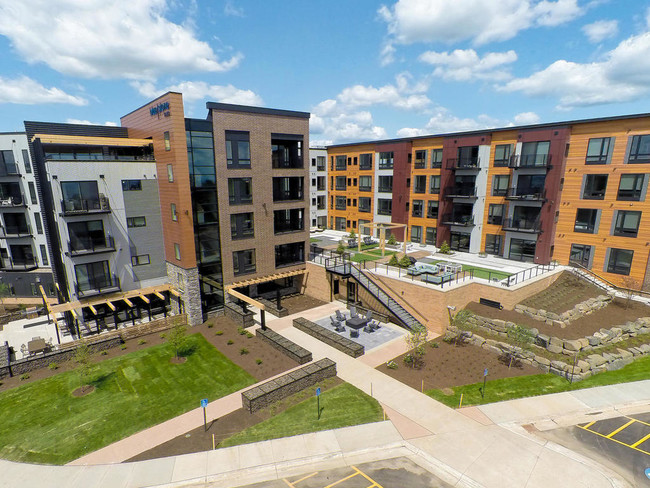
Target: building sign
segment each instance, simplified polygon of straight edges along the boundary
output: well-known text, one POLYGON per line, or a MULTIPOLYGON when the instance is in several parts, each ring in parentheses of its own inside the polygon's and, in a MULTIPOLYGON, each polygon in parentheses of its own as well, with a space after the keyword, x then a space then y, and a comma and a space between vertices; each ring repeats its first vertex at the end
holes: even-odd
POLYGON ((153 116, 159 115, 163 114, 166 117, 170 115, 170 105, 168 101, 167 102, 163 102, 156 105, 150 108, 150 115, 153 116))

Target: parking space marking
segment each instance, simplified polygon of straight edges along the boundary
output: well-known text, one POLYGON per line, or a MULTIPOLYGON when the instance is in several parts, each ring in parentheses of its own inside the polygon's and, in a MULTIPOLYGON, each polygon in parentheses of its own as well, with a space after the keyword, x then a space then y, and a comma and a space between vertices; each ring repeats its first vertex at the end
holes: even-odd
POLYGON ((650 434, 647 435, 635 443, 630 446, 630 447, 635 448, 646 441, 646 440, 650 439, 650 434))
POLYGON ((615 434, 616 434, 620 432, 626 428, 636 422, 635 421, 634 419, 633 419, 616 429, 614 431, 604 437, 611 439, 615 434))
POLYGON ((293 482, 293 483, 288 481, 287 479, 283 479, 287 485, 291 488, 296 488, 295 485, 318 474, 318 472, 314 472, 310 474, 309 474, 298 480, 293 482))
MULTIPOLYGON (((337 485, 357 476, 361 476, 371 483, 365 488, 383 488, 383 486, 381 485, 355 466, 350 466, 354 471, 353 473, 339 480, 322 488, 331 488, 337 485)), ((297 488, 296 485, 318 474, 318 472, 314 472, 298 480, 291 482, 287 479, 283 479, 289 488, 297 488)))
POLYGON ((590 422, 584 425, 576 425, 576 427, 614 442, 634 450, 650 456, 650 452, 640 449, 638 446, 642 444, 650 438, 650 434, 631 444, 626 443, 612 437, 635 423, 640 423, 650 427, 648 423, 641 421, 629 416, 624 416, 630 421, 608 434, 603 434, 589 428, 596 423, 596 421, 590 422))

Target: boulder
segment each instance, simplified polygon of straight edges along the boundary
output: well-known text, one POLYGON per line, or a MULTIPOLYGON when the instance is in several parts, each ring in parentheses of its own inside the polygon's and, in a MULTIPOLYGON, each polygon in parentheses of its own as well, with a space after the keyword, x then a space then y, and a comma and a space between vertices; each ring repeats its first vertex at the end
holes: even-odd
POLYGON ((536 338, 535 343, 540 346, 546 348, 550 342, 550 337, 546 335, 542 334, 537 334, 536 338))
POLYGON ((586 338, 581 338, 577 340, 580 344, 581 349, 582 349, 590 345, 588 339, 586 338))
POLYGON ((633 358, 633 354, 627 350, 619 348, 617 348, 617 350, 623 359, 633 358))
POLYGON ((587 356, 586 360, 590 365, 592 369, 593 369, 602 365, 606 363, 606 359, 602 356, 597 354, 592 354, 588 356, 587 356))
POLYGON ((587 340, 590 346, 598 346, 600 343, 601 342, 599 337, 593 336, 589 336, 588 335, 587 340))
POLYGON ((549 344, 555 345, 556 346, 563 347, 563 341, 560 339, 556 337, 552 336, 551 338, 550 336, 549 344))
POLYGON ((537 336, 539 334, 539 330, 536 328, 531 328, 530 330, 531 334, 534 334, 532 335, 537 336))
POLYGON ((557 346, 552 344, 548 344, 546 348, 549 352, 556 354, 560 354, 564 350, 561 346, 557 346))
POLYGON ((582 372, 585 372, 591 369, 591 365, 587 362, 583 360, 579 360, 576 362, 576 366, 580 368, 582 372))
POLYGON ((565 371, 569 370, 569 366, 564 362, 562 361, 553 360, 550 364, 551 368, 554 369, 565 371))
POLYGON ((575 352, 579 351, 582 347, 580 340, 564 340, 563 345, 563 347, 569 351, 573 351, 575 352))
POLYGON ((551 362, 550 360, 541 356, 535 356, 534 360, 541 365, 550 366, 551 362))

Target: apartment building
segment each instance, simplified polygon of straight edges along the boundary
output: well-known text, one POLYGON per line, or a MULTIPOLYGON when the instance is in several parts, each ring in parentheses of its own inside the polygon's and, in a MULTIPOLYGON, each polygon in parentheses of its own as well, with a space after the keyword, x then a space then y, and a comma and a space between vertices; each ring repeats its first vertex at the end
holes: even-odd
POLYGON ((221 309, 230 298, 227 292, 230 288, 252 297, 295 291, 301 284, 309 237, 309 197, 305 197, 310 175, 306 151, 309 146, 309 113, 208 102, 206 119, 185 118, 182 94, 169 92, 123 117, 121 123, 133 136, 152 140, 159 175, 160 202, 168 278, 181 292, 191 324, 200 323, 207 314, 221 309))
POLYGON ((650 223, 650 208, 646 202, 646 192, 650 170, 650 114, 634 115, 435 135, 401 139, 330 146, 328 150, 330 177, 328 226, 348 232, 369 221, 407 224, 407 235, 400 235, 400 229, 394 231, 398 239, 406 238, 412 242, 440 246, 445 242, 454 250, 498 255, 509 259, 545 263, 556 260, 563 264, 578 264, 615 283, 650 287, 650 236, 644 233, 644 222, 650 223))
POLYGON ((8 286, 10 295, 20 297, 40 297, 38 286, 42 285, 46 294, 55 297, 55 289, 51 271, 51 256, 48 250, 43 225, 43 214, 40 208, 26 134, 21 131, 11 133, 0 133, 0 281, 8 286))
POLYGON ((309 174, 310 221, 310 229, 322 228, 321 229, 327 228, 327 152, 326 148, 309 148, 309 156, 311 163, 309 174))

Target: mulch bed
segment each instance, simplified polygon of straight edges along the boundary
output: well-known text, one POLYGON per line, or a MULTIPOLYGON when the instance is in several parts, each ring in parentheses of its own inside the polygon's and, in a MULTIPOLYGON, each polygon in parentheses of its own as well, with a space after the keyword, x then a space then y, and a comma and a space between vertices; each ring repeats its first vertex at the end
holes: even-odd
POLYGON ((624 324, 628 321, 633 321, 640 317, 650 316, 650 306, 634 301, 627 302, 627 300, 615 299, 607 306, 591 314, 570 322, 564 329, 535 320, 523 314, 510 310, 500 310, 473 302, 469 303, 466 308, 476 314, 488 318, 500 319, 513 322, 531 328, 535 328, 544 334, 564 339, 576 339, 589 336, 603 328, 609 328, 624 324))
POLYGON ((424 365, 419 369, 413 369, 404 363, 403 359, 406 353, 392 360, 398 365, 398 369, 389 369, 386 364, 380 365, 377 370, 402 382, 420 391, 424 380, 424 390, 450 388, 482 381, 484 369, 488 367, 488 380, 519 376, 540 374, 540 370, 528 365, 517 363, 508 370, 508 363, 500 360, 498 355, 476 346, 464 343, 459 345, 453 345, 440 341, 437 348, 430 347, 431 342, 427 345, 424 360, 424 365))
MULTIPOLYGON (((290 315, 314 308, 323 305, 327 303, 317 299, 306 295, 293 295, 281 299, 281 303, 283 307, 288 309, 290 315)), ((273 302, 275 300, 270 300, 273 302)))
POLYGON ((557 279, 548 287, 544 290, 522 301, 521 304, 527 306, 537 309, 543 309, 555 313, 560 314, 571 309, 576 305, 590 298, 606 294, 604 291, 585 280, 567 271, 563 271, 557 279))

